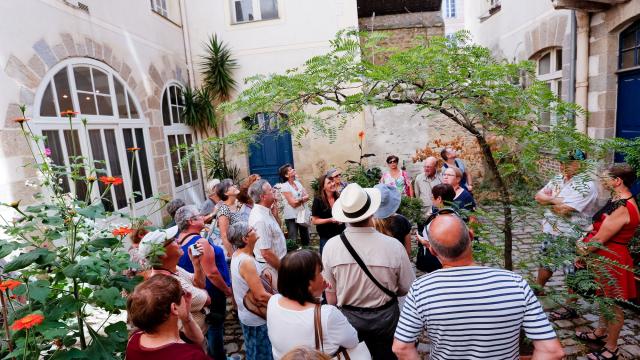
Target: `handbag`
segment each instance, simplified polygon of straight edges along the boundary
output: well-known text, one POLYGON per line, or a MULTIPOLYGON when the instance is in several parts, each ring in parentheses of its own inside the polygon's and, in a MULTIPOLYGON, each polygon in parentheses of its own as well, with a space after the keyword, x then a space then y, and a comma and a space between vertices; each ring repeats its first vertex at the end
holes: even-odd
MULTIPOLYGON (((254 296, 250 289, 243 298, 243 304, 247 310, 256 315, 266 320, 267 316, 267 303, 259 302, 254 296)), ((274 287, 273 287, 270 274, 265 271, 258 275, 264 288, 267 292, 273 295, 277 293, 274 287)))
MULTIPOLYGON (((332 359, 359 360, 371 360, 371 355, 368 348, 364 342, 360 342, 354 349, 347 349, 340 347, 336 353, 332 355, 332 359)), ((323 334, 321 320, 321 304, 316 304, 314 311, 314 327, 315 349, 324 353, 323 342, 323 334)))
POLYGON ((303 204, 297 212, 296 223, 302 226, 309 227, 311 226, 311 214, 306 204, 303 204))

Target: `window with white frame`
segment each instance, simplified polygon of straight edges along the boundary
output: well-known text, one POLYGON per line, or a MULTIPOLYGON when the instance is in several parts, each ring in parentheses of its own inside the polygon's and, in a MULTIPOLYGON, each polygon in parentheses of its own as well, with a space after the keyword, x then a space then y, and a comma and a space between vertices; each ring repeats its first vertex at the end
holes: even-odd
MULTIPOLYGON (((558 97, 560 97, 562 92, 562 48, 554 48, 544 52, 536 58, 536 65, 537 63, 536 71, 537 79, 546 83, 552 92, 558 97)), ((556 114, 549 112, 543 112, 541 120, 542 125, 541 130, 547 130, 556 123, 556 114)))
POLYGON ((277 0, 230 0, 231 22, 234 24, 256 21, 277 19, 279 18, 278 11, 278 4, 277 0))
POLYGON ((191 147, 194 143, 194 137, 192 129, 186 125, 183 116, 185 106, 182 86, 176 83, 172 83, 167 86, 163 94, 162 103, 163 122, 165 126, 165 132, 167 135, 167 142, 169 150, 172 173, 175 188, 178 189, 185 186, 192 185, 199 178, 195 159, 192 156, 187 162, 187 148, 191 147))
POLYGON ((151 4, 151 10, 164 17, 168 17, 168 15, 167 0, 150 0, 151 4))
POLYGON ((456 18, 456 0, 443 0, 443 6, 445 18, 456 18))
MULTIPOLYGON (((55 66, 45 77, 43 88, 39 91, 34 120, 34 132, 43 136, 44 146, 50 149, 50 157, 53 164, 69 169, 76 156, 84 156, 99 170, 98 176, 105 175, 122 177, 124 182, 123 186, 113 186, 103 198, 103 204, 108 212, 127 208, 128 199, 133 199, 134 207, 141 207, 148 203, 154 192, 147 147, 150 143, 147 132, 148 123, 141 117, 137 102, 124 82, 113 70, 103 63, 88 59, 69 59, 55 66), (73 133, 67 120, 59 114, 67 109, 80 113, 72 119, 73 133), (135 151, 127 151, 128 148, 140 148, 135 151), (82 123, 82 119, 86 119, 86 127, 82 123)), ((87 190, 86 181, 73 180, 68 176, 63 176, 60 180, 63 191, 68 192, 73 191, 79 198, 84 198, 87 190)), ((103 194, 107 187, 98 181, 98 187, 93 189, 96 195, 103 194)))

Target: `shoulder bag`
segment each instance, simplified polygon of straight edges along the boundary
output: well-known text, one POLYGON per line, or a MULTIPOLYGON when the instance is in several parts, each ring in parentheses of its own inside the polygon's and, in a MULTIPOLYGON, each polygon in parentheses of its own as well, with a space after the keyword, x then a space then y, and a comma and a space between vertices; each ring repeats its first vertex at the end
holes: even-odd
MULTIPOLYGON (((336 353, 331 355, 333 359, 358 360, 371 360, 371 355, 368 348, 364 342, 360 342, 354 349, 347 349, 340 347, 336 353)), ((316 304, 314 311, 314 327, 315 349, 324 353, 323 342, 323 334, 321 320, 321 304, 316 304)))
POLYGON ((378 282, 376 278, 371 274, 369 270, 364 263, 355 250, 348 241, 343 231, 340 235, 341 240, 347 249, 359 266, 371 281, 382 291, 393 299, 397 299, 397 295, 395 293, 388 289, 378 282))

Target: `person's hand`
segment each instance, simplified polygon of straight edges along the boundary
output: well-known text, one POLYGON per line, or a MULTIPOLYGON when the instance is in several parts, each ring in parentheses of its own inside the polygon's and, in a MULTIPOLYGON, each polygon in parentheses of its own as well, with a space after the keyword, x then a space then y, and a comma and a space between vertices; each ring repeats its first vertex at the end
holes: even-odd
POLYGON ((232 289, 231 287, 227 287, 223 292, 224 292, 225 296, 229 297, 233 295, 232 289))
POLYGON ((473 186, 469 184, 467 184, 467 190, 470 192, 474 191, 473 190, 473 186))
POLYGON ((331 223, 339 224, 340 222, 335 219, 333 218, 334 217, 330 218, 331 223))
POLYGON ((323 289, 325 290, 329 289, 330 291, 332 288, 331 284, 327 281, 325 280, 327 279, 323 279, 324 284, 323 289))
POLYGON ((542 191, 544 195, 548 196, 552 196, 552 190, 549 188, 544 188, 546 189, 542 189, 544 190, 542 191))
POLYGON ((424 238, 418 234, 416 232, 415 237, 416 235, 416 240, 420 243, 427 248, 430 248, 430 244, 429 241, 424 238))
POLYGON ((204 249, 201 243, 200 242, 196 242, 195 247, 199 252, 201 254, 197 256, 193 256, 191 247, 188 247, 188 254, 191 261, 194 266, 195 267, 200 265, 200 260, 202 255, 204 251, 204 249))
POLYGON ((574 264, 577 269, 582 269, 586 267, 586 263, 584 259, 580 257, 578 257, 574 260, 574 264))
POLYGON ((309 196, 310 195, 306 194, 301 198, 303 199, 301 199, 303 203, 309 200, 309 196))

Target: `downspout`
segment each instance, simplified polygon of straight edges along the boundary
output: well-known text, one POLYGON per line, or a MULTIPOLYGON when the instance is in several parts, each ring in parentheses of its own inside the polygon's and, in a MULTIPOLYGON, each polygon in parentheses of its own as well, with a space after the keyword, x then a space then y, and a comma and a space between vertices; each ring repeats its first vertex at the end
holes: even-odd
POLYGON ((589 51, 589 37, 590 13, 583 11, 577 11, 575 16, 577 25, 576 48, 576 89, 575 100, 576 104, 583 108, 585 112, 576 116, 576 127, 579 132, 587 134, 587 116, 586 112, 588 108, 588 73, 589 51))
MULTIPOLYGON (((567 102, 571 103, 575 103, 576 87, 576 38, 577 34, 576 27, 577 29, 576 18, 576 11, 572 9, 570 19, 571 17, 571 21, 570 50, 570 60, 569 85, 567 88, 568 92, 567 97, 567 102)), ((575 118, 573 118, 574 124, 575 127, 575 118)))

